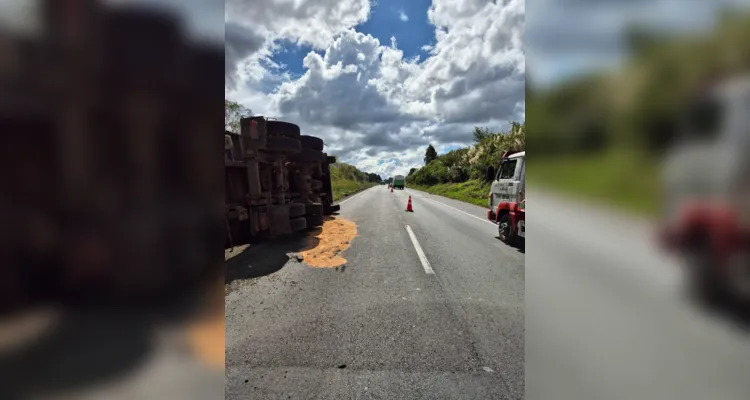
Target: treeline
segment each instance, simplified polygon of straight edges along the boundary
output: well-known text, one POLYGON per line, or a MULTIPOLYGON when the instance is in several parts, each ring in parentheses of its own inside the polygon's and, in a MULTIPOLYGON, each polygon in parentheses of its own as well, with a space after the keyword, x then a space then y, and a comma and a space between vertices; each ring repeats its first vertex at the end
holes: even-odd
POLYGON ((488 166, 497 167, 504 152, 509 150, 520 151, 525 151, 525 123, 512 122, 509 132, 494 132, 486 128, 476 127, 473 132, 474 144, 466 148, 454 149, 443 155, 438 155, 433 146, 428 146, 424 159, 425 165, 418 169, 412 168, 406 179, 408 184, 420 186, 429 186, 448 183, 462 183, 471 180, 483 180, 488 166))
POLYGON ((550 89, 537 90, 531 80, 527 81, 527 112, 530 117, 530 145, 537 156, 564 155, 601 152, 611 149, 634 149, 646 156, 658 154, 672 144, 677 135, 689 101, 704 88, 720 79, 750 72, 750 13, 726 12, 720 19, 711 33, 689 37, 682 33, 671 36, 632 27, 624 36, 629 52, 628 59, 621 68, 611 73, 585 76, 550 89))
POLYGON ((364 172, 359 170, 355 166, 340 162, 330 165, 332 186, 334 198, 337 201, 343 197, 347 196, 372 186, 380 182, 374 179, 379 179, 379 175, 364 172))
POLYGON ((330 165, 332 180, 346 180, 362 182, 380 183, 382 180, 378 174, 364 172, 352 165, 340 162, 330 165))

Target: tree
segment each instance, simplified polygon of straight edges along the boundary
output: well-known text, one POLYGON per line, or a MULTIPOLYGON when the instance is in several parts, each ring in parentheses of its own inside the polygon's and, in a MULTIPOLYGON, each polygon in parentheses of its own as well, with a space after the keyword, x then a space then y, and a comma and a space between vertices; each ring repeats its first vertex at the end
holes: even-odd
POLYGON ((249 117, 253 115, 252 111, 244 106, 236 102, 229 100, 225 99, 225 129, 232 132, 239 133, 240 131, 240 120, 245 117, 249 117))
POLYGON ((417 170, 417 168, 411 168, 407 176, 410 176, 414 174, 417 170))
POLYGON ((378 183, 382 182, 382 178, 378 174, 374 173, 366 173, 368 182, 378 183))
POLYGON ((485 128, 475 127, 473 132, 473 136, 474 140, 476 143, 480 143, 484 140, 489 137, 493 134, 489 129, 490 128, 483 127, 485 128))
POLYGON ((436 159, 437 159, 437 153, 434 147, 431 144, 427 147, 424 159, 425 166, 431 162, 436 159))

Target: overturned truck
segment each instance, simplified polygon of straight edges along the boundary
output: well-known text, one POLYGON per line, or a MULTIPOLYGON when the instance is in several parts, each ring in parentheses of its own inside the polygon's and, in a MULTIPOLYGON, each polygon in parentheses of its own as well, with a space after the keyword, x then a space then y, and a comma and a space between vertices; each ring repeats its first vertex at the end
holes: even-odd
POLYGON ((275 237, 321 226, 325 215, 329 215, 338 211, 340 206, 334 203, 331 182, 330 165, 336 162, 336 158, 323 152, 323 139, 313 136, 301 135, 299 126, 288 122, 279 121, 260 116, 241 119, 240 133, 225 131, 225 212, 227 229, 225 249, 263 237, 275 237))

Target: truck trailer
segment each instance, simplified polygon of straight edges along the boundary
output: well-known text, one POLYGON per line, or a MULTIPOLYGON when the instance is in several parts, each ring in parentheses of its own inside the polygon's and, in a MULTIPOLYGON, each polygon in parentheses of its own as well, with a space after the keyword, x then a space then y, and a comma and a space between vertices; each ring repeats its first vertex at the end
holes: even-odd
POLYGON ((404 190, 405 178, 403 175, 396 175, 393 179, 393 186, 395 189, 399 189, 404 190))
POLYGON ((280 236, 321 226, 325 216, 337 212, 341 207, 334 203, 331 182, 330 165, 336 162, 336 158, 323 152, 323 139, 314 136, 302 135, 298 125, 261 116, 242 118, 239 133, 225 131, 225 209, 226 233, 225 248, 249 242, 256 238, 280 236))

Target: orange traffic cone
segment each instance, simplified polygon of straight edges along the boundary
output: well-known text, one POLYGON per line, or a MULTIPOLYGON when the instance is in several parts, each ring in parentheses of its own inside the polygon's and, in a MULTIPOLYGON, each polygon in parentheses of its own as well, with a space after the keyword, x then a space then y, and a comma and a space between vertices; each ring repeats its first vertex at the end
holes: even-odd
POLYGON ((406 211, 409 212, 413 212, 411 197, 412 196, 409 196, 406 211))

